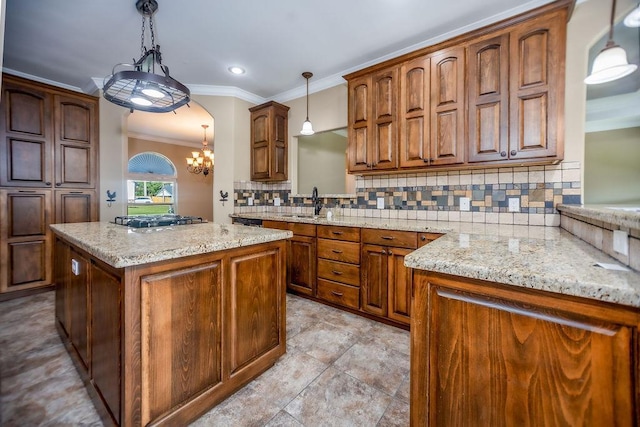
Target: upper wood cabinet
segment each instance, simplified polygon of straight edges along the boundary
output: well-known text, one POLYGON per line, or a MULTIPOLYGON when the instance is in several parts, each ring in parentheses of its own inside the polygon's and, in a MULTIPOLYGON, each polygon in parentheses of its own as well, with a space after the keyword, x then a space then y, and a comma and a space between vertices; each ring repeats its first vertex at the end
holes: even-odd
POLYGON ((251 116, 251 180, 258 181, 283 181, 288 179, 288 107, 272 101, 261 105, 250 108, 251 116))
POLYGON ((564 79, 566 40, 566 24, 571 0, 558 0, 540 8, 464 35, 345 76, 349 86, 349 140, 348 145, 349 173, 412 170, 430 168, 460 169, 468 165, 483 166, 529 163, 549 163, 563 160, 564 79), (390 155, 397 145, 399 161, 390 155))
POLYGON ((468 158, 469 162, 494 161, 508 158, 509 144, 509 79, 509 37, 507 33, 499 36, 471 44, 468 48, 468 158))
POLYGON ((400 163, 400 168, 410 168, 421 167, 429 163, 430 149, 430 99, 430 57, 425 56, 403 63, 400 69, 400 98, 399 117, 400 141, 399 145, 400 163))
POLYGON ((509 79, 510 89, 510 157, 524 159, 559 156, 563 152, 564 132, 563 126, 564 118, 564 89, 567 12, 563 9, 552 14, 534 19, 517 26, 510 33, 510 75, 509 79))
POLYGON ((348 149, 349 165, 349 171, 354 172, 370 170, 385 170, 398 168, 397 153, 398 124, 397 120, 398 86, 398 67, 392 67, 354 81, 349 86, 349 145, 348 149))
POLYGON ((438 52, 431 57, 431 103, 432 107, 431 122, 431 149, 429 165, 446 165, 464 163, 464 93, 464 50, 461 46, 438 52))

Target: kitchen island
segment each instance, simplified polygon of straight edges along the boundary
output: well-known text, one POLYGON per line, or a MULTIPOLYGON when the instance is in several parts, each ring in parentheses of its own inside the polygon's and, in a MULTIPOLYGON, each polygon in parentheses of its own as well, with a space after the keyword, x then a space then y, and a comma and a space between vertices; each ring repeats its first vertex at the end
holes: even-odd
POLYGON ((104 222, 51 225, 55 235, 56 324, 98 410, 106 424, 129 426, 150 425, 186 425, 274 364, 286 350, 285 322, 286 240, 291 237, 291 232, 228 225, 202 224, 136 229, 104 222))

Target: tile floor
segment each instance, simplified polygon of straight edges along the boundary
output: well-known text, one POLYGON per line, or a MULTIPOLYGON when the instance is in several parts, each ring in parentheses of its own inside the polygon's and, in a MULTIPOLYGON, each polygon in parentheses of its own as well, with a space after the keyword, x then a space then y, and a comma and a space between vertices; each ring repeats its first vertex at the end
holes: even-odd
MULTIPOLYGON (((408 332, 347 313, 295 296, 287 295, 287 352, 276 365, 194 422, 194 426, 409 426, 409 336, 408 332)), ((32 296, 0 303, 0 426, 41 425, 45 426, 72 425, 98 426, 102 425, 78 375, 58 336, 53 323, 54 292, 32 296)))

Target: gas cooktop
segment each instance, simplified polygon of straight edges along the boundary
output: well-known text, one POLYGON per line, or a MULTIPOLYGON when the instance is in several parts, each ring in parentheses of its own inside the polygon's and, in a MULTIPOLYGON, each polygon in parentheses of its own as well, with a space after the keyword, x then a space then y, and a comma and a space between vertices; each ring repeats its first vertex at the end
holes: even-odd
POLYGON ((129 216, 116 216, 114 222, 115 224, 138 228, 145 228, 163 226, 182 225, 186 225, 207 222, 201 217, 176 215, 170 214, 166 214, 162 215, 129 216))

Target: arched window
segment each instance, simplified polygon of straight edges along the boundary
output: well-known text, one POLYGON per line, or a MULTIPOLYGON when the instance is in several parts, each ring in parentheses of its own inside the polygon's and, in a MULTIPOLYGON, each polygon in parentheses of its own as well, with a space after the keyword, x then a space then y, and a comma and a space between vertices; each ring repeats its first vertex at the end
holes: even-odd
POLYGON ((127 188, 128 196, 128 215, 148 215, 174 213, 177 200, 177 184, 176 179, 177 175, 175 166, 166 156, 153 152, 144 152, 135 155, 129 159, 127 188))

